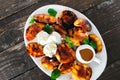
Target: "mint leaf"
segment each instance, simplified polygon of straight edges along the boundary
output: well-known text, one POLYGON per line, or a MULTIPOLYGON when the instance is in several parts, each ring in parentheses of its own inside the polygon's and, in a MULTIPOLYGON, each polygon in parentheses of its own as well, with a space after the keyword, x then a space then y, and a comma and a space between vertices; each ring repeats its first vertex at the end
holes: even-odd
POLYGON ((56 80, 56 77, 57 79, 60 75, 60 70, 58 69, 54 69, 56 70, 53 70, 51 74, 51 78, 52 80, 56 80))
POLYGON ((51 80, 55 80, 57 79, 52 79, 51 77, 51 80))
POLYGON ((68 43, 71 48, 75 47, 73 46, 75 45, 71 42, 68 43))
POLYGON ((52 32, 52 29, 49 24, 46 24, 44 28, 44 32, 45 31, 49 34, 53 33, 52 32))
POLYGON ((55 17, 57 13, 57 11, 52 8, 49 8, 48 11, 49 15, 54 16, 55 17))
POLYGON ((97 49, 97 46, 94 41, 90 41, 89 45, 90 43, 90 47, 91 46, 95 49, 97 49))
POLYGON ((65 41, 69 43, 69 41, 70 41, 68 36, 65 36, 65 41))
POLYGON ((70 40, 68 36, 65 36, 65 40, 69 45, 72 49, 74 46, 74 45, 70 40))
POLYGON ((33 17, 30 17, 30 22, 28 23, 32 24, 36 21, 35 20, 33 17))
POLYGON ((89 40, 90 39, 87 38, 83 39, 82 43, 83 42, 85 44, 89 44, 89 40))

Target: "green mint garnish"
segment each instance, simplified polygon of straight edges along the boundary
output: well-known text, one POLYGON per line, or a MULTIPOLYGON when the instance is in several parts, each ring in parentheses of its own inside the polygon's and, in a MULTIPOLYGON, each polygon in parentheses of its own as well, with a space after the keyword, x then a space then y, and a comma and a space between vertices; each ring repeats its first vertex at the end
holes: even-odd
POLYGON ((65 36, 65 40, 69 45, 72 49, 74 46, 74 45, 70 40, 68 36, 65 36))
POLYGON ((71 48, 75 47, 73 46, 75 45, 71 42, 68 43, 71 48))
POLYGON ((93 42, 95 41, 90 41, 89 45, 90 43, 90 47, 91 46, 95 49, 97 49, 97 45, 93 42))
POLYGON ((85 44, 89 44, 89 40, 90 39, 87 38, 83 39, 82 43, 83 42, 85 44))
POLYGON ((57 79, 52 79, 51 77, 51 80, 55 80, 57 79))
POLYGON ((58 69, 56 69, 52 71, 51 76, 51 80, 56 80, 56 77, 57 79, 60 75, 60 70, 58 69))
POLYGON ((89 45, 95 49, 97 49, 97 46, 93 40, 88 40, 90 39, 87 38, 83 39, 82 43, 83 42, 84 44, 88 44, 89 45))
POLYGON ((68 42, 70 41, 68 36, 65 36, 65 41, 68 42))
POLYGON ((57 11, 52 8, 49 8, 48 11, 49 15, 54 16, 55 17, 57 13, 57 11))
POLYGON ((28 23, 32 24, 36 21, 35 20, 33 17, 30 17, 30 22, 28 23))
POLYGON ((52 32, 52 29, 49 24, 46 24, 44 28, 44 32, 45 31, 49 34, 53 33, 52 32))

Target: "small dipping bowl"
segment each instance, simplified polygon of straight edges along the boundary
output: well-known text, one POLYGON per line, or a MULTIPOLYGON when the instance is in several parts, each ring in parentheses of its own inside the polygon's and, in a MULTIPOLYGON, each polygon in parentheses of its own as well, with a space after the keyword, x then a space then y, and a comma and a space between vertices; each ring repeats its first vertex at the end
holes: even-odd
POLYGON ((93 61, 97 62, 99 64, 102 62, 97 58, 95 57, 96 53, 95 55, 95 50, 90 46, 86 44, 82 45, 81 45, 77 48, 76 53, 76 57, 79 62, 87 64, 91 63, 93 61))

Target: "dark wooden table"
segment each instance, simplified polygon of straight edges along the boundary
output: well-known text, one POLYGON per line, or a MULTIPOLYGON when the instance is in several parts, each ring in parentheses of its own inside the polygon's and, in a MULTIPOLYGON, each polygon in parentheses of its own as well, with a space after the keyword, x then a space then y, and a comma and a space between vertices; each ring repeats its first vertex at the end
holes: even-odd
POLYGON ((104 72, 98 79, 99 80, 120 80, 120 33, 120 0, 0 0, 0 80, 50 80, 50 78, 39 69, 34 63, 27 53, 25 49, 25 47, 23 37, 23 33, 25 22, 30 14, 36 9, 42 6, 49 4, 58 4, 70 7, 75 9, 81 12, 87 16, 96 26, 101 34, 106 46, 107 52, 108 57, 107 66, 104 72))

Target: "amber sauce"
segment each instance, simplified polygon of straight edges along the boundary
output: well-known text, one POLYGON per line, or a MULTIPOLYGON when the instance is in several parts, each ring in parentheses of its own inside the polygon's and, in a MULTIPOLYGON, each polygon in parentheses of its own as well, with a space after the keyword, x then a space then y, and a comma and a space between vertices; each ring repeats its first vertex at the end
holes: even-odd
POLYGON ((84 59, 86 61, 87 61, 91 60, 93 56, 93 52, 89 49, 83 49, 79 51, 80 54, 83 60, 84 59))

